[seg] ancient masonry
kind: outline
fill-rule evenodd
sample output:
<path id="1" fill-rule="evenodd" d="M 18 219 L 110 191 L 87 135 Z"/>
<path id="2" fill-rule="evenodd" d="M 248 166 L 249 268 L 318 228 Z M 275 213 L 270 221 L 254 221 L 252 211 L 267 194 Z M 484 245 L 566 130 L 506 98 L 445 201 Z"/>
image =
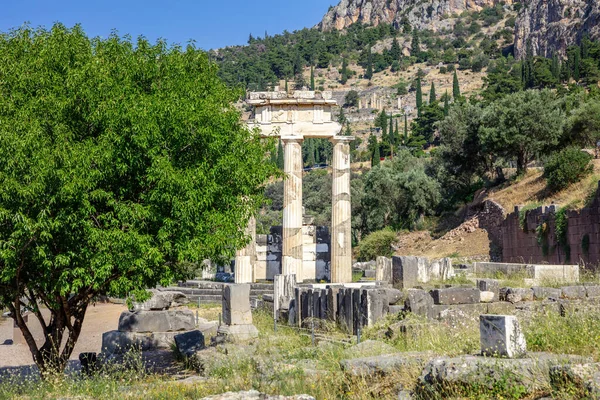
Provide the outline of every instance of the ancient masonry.
<path id="1" fill-rule="evenodd" d="M 302 205 L 302 141 L 307 138 L 327 138 L 333 143 L 332 222 L 331 231 L 331 259 L 329 281 L 337 283 L 352 282 L 350 175 L 350 152 L 349 143 L 355 138 L 348 136 L 340 136 L 342 125 L 332 120 L 332 109 L 336 104 L 330 92 L 296 91 L 291 94 L 284 92 L 263 92 L 249 93 L 247 103 L 254 107 L 254 118 L 249 123 L 249 128 L 259 128 L 264 137 L 279 136 L 284 146 L 284 171 L 287 176 L 284 182 L 284 198 L 281 271 L 283 275 L 296 275 L 297 282 L 302 282 L 308 276 L 303 272 L 304 268 L 303 212 Z M 246 248 L 238 251 L 236 259 L 235 283 L 250 283 L 256 281 L 256 244 L 254 240 Z M 254 238 L 254 224 L 251 220 L 246 233 Z"/>

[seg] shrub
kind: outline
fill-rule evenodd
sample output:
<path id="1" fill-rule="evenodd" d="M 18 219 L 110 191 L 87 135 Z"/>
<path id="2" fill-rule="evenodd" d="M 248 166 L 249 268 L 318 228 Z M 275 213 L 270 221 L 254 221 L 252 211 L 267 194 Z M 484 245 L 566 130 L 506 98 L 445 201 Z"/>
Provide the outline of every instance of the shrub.
<path id="1" fill-rule="evenodd" d="M 544 167 L 544 175 L 547 180 L 547 186 L 550 191 L 558 191 L 564 189 L 570 185 L 581 180 L 584 177 L 592 172 L 593 167 L 590 163 L 593 156 L 576 148 L 568 148 L 552 155 Z"/>
<path id="2" fill-rule="evenodd" d="M 382 256 L 391 257 L 393 254 L 392 243 L 396 241 L 396 233 L 389 229 L 385 229 L 373 232 L 364 238 L 360 243 L 358 247 L 358 255 L 357 257 L 359 261 L 368 261 L 373 260 L 378 256 Z"/>

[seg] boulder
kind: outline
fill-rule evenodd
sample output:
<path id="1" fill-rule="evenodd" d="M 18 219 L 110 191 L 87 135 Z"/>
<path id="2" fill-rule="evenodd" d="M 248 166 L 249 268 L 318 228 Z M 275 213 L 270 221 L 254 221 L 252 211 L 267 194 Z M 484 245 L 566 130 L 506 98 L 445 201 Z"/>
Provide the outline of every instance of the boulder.
<path id="1" fill-rule="evenodd" d="M 119 319 L 118 330 L 122 332 L 171 332 L 191 330 L 195 328 L 195 318 L 194 313 L 190 310 L 165 310 L 161 311 L 136 311 L 132 312 L 126 311 L 122 313 Z"/>

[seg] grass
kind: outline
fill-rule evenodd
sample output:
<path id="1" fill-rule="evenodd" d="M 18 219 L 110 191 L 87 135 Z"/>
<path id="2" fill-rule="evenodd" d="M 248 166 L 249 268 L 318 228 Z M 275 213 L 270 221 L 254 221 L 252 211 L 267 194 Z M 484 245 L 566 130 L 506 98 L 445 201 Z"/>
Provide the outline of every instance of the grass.
<path id="1" fill-rule="evenodd" d="M 239 346 L 229 345 L 207 350 L 202 377 L 191 383 L 180 383 L 167 376 L 145 374 L 138 368 L 133 370 L 105 369 L 90 378 L 83 378 L 79 376 L 59 377 L 43 381 L 23 381 L 19 378 L 0 380 L 0 399 L 95 398 L 128 399 L 193 399 L 229 391 L 256 390 L 269 394 L 290 395 L 305 393 L 320 399 L 394 399 L 401 387 L 413 389 L 423 368 L 420 364 L 389 374 L 358 377 L 346 373 L 341 369 L 340 361 L 348 356 L 348 345 L 340 342 L 348 337 L 329 323 L 326 327 L 328 336 L 333 342 L 324 341 L 312 346 L 310 336 L 305 332 L 281 325 L 274 331 L 270 312 L 260 310 L 253 313 L 254 323 L 261 333 L 256 343 Z M 428 358 L 438 355 L 453 356 L 476 353 L 479 348 L 479 330 L 469 323 L 450 326 L 408 314 L 404 316 L 390 315 L 375 325 L 363 331 L 363 338 L 383 341 L 400 352 L 429 352 Z M 595 361 L 600 360 L 600 311 L 592 312 L 572 312 L 563 317 L 556 313 L 541 314 L 529 319 L 521 321 L 530 351 L 543 351 L 591 356 Z M 515 384 L 515 376 L 502 376 L 488 385 L 474 384 L 468 387 L 443 388 L 444 392 L 467 398 L 526 398 L 522 387 Z M 215 307 L 198 308 L 199 314 L 213 313 Z M 551 388 L 545 388 L 544 396 L 556 394 Z M 441 391 L 426 398 L 443 398 Z M 398 323 L 407 327 L 402 334 Z"/>

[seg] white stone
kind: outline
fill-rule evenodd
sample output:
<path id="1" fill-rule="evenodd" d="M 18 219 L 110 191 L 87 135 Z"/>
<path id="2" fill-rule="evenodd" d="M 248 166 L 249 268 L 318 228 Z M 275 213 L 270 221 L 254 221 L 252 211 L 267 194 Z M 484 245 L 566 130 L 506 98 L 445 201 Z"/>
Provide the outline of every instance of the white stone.
<path id="1" fill-rule="evenodd" d="M 480 315 L 480 339 L 482 355 L 489 356 L 498 356 L 512 358 L 523 356 L 526 352 L 526 342 L 517 319 L 515 316 L 497 315 Z"/>
<path id="2" fill-rule="evenodd" d="M 495 296 L 495 293 L 493 292 L 485 291 L 481 291 L 480 294 L 480 302 L 485 303 L 489 303 L 493 301 Z"/>
<path id="3" fill-rule="evenodd" d="M 223 299 L 222 303 L 223 321 L 225 325 L 239 325 L 252 324 L 252 317 L 250 305 L 250 284 L 235 284 L 233 285 L 226 285 L 223 289 Z"/>

